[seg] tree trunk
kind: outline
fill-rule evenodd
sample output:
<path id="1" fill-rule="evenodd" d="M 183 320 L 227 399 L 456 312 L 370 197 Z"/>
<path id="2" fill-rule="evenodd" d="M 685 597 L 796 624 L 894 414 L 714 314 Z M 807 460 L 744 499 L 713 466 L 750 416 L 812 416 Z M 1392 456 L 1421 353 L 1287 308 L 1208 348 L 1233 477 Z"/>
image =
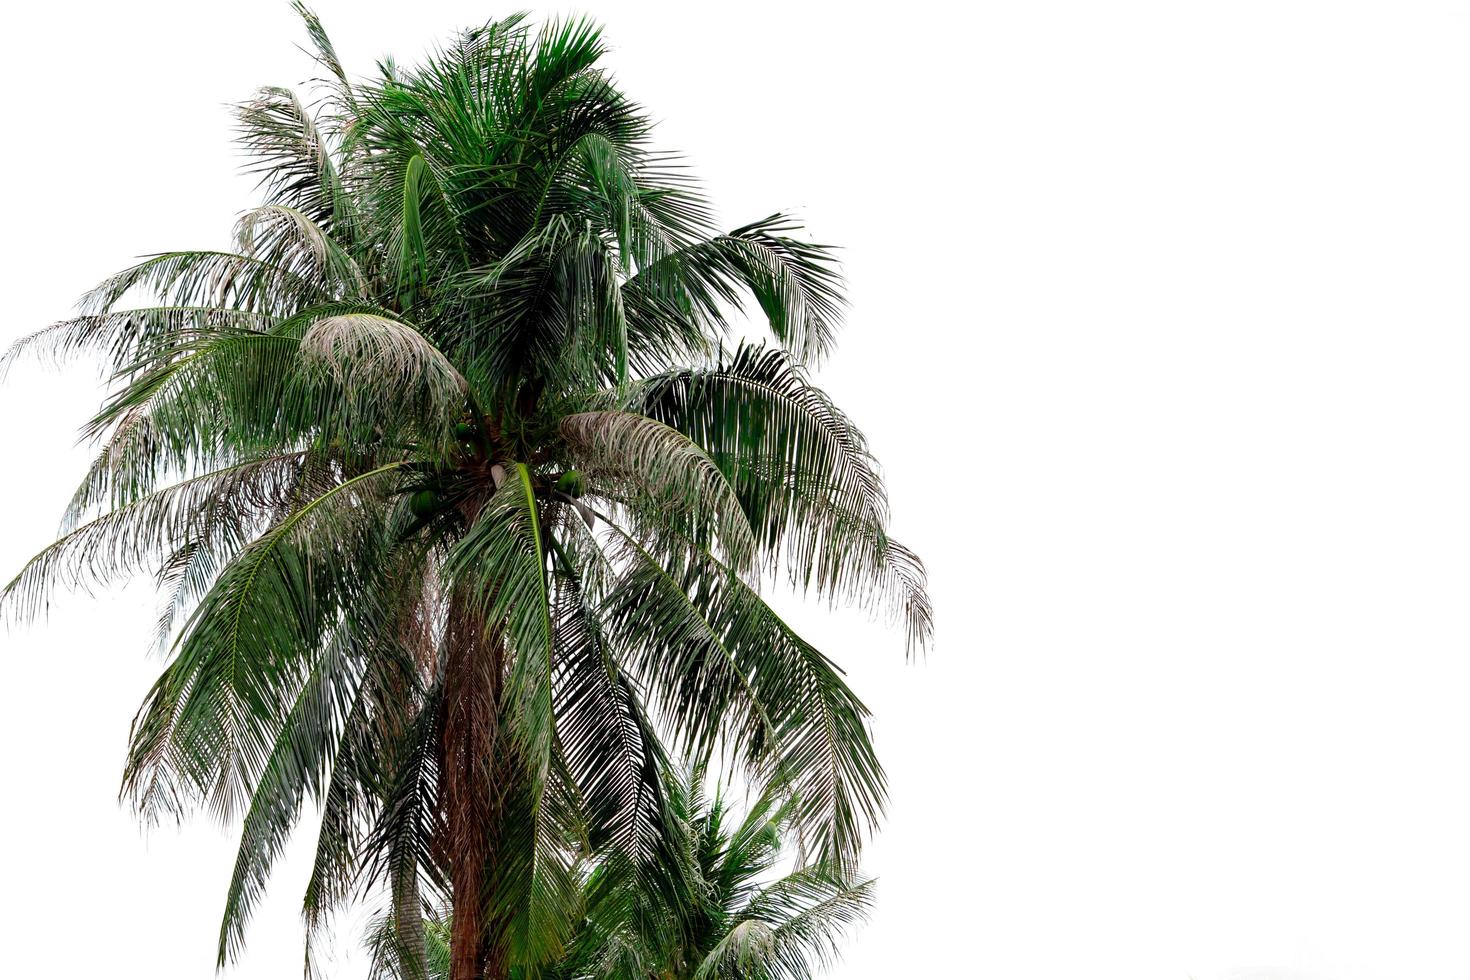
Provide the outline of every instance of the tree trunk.
<path id="1" fill-rule="evenodd" d="M 441 768 L 442 796 L 445 808 L 452 909 L 450 980 L 503 980 L 508 974 L 504 922 L 491 909 L 487 885 L 491 879 L 505 811 L 503 772 L 505 747 L 499 724 L 505 653 L 500 637 L 487 629 L 473 602 L 461 594 L 451 597 L 446 636 L 447 656 L 444 695 L 443 758 Z"/>
<path id="2" fill-rule="evenodd" d="M 427 980 L 427 957 L 422 905 L 416 879 L 417 871 L 415 866 L 404 873 L 406 880 L 393 882 L 393 907 L 395 939 L 405 980 Z"/>

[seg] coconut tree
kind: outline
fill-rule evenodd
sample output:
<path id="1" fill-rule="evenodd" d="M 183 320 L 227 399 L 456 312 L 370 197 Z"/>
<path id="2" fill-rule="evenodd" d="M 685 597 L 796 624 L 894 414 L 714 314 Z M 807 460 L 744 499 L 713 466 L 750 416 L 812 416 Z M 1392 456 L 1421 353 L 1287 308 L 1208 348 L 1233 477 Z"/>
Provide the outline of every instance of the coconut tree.
<path id="1" fill-rule="evenodd" d="M 728 804 L 724 791 L 706 795 L 704 767 L 692 767 L 679 773 L 666 769 L 664 783 L 669 817 L 659 855 L 633 870 L 612 862 L 598 865 L 583 877 L 584 919 L 560 959 L 539 972 L 547 980 L 806 980 L 835 960 L 841 935 L 866 917 L 873 889 L 872 880 L 854 880 L 837 869 L 808 863 L 783 875 L 778 871 L 792 807 L 776 793 L 764 793 L 741 815 Z M 448 980 L 453 917 L 443 909 L 426 921 L 428 975 L 433 980 Z M 386 919 L 370 938 L 374 980 L 397 980 L 405 975 L 393 930 Z"/>
<path id="2" fill-rule="evenodd" d="M 410 972 L 423 972 L 422 904 L 442 896 L 453 910 L 452 979 L 496 978 L 557 959 L 576 919 L 578 856 L 615 851 L 635 861 L 655 846 L 665 808 L 655 730 L 695 756 L 719 752 L 793 800 L 786 816 L 813 861 L 849 869 L 884 800 L 884 777 L 869 741 L 866 710 L 834 666 L 764 603 L 761 590 L 783 579 L 818 597 L 888 608 L 915 647 L 931 632 L 921 563 L 888 535 L 884 487 L 860 432 L 806 374 L 831 349 L 843 301 L 831 249 L 808 242 L 783 214 L 724 232 L 678 160 L 652 147 L 648 117 L 603 72 L 601 32 L 583 20 L 532 27 L 515 17 L 467 31 L 414 68 L 384 61 L 368 79 L 349 78 L 316 17 L 301 8 L 324 77 L 311 108 L 289 89 L 266 88 L 238 109 L 239 138 L 259 175 L 264 202 L 238 220 L 232 248 L 153 254 L 86 293 L 79 315 L 24 339 L 8 354 L 98 355 L 112 377 L 102 405 L 83 430 L 98 452 L 65 513 L 61 535 L 3 590 L 6 608 L 23 619 L 42 611 L 54 586 L 86 587 L 148 569 L 165 594 L 155 638 L 169 658 L 133 723 L 123 791 L 147 820 L 204 809 L 242 828 L 219 941 L 221 963 L 238 954 L 248 918 L 308 800 L 323 813 L 304 909 L 310 935 L 365 887 L 390 893 Z"/>

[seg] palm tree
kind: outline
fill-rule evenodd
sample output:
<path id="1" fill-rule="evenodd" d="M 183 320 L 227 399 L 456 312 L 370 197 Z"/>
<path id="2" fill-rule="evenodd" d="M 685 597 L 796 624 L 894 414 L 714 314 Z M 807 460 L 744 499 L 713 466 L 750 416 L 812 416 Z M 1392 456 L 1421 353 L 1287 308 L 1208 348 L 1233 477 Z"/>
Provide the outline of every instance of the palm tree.
<path id="1" fill-rule="evenodd" d="M 761 795 L 742 817 L 731 811 L 721 792 L 706 797 L 704 767 L 691 767 L 678 776 L 670 769 L 663 778 L 671 818 L 658 856 L 630 875 L 603 864 L 584 877 L 585 918 L 561 959 L 540 972 L 547 980 L 804 980 L 835 960 L 841 935 L 866 916 L 874 886 L 871 880 L 856 880 L 819 864 L 802 866 L 783 876 L 773 871 L 782 854 L 791 804 L 772 793 Z M 450 961 L 451 915 L 439 914 L 427 921 L 429 978 L 446 980 Z M 395 980 L 404 976 L 392 928 L 380 928 L 371 938 L 375 980 Z"/>
<path id="2" fill-rule="evenodd" d="M 423 972 L 422 902 L 445 895 L 453 911 L 452 980 L 499 977 L 558 958 L 576 921 L 578 856 L 613 851 L 638 859 L 654 847 L 664 806 L 655 730 L 695 756 L 718 751 L 795 800 L 787 817 L 815 860 L 848 869 L 885 800 L 863 707 L 835 665 L 787 626 L 760 597 L 777 574 L 822 599 L 885 603 L 917 647 L 932 628 L 920 561 L 888 536 L 885 492 L 861 434 L 805 373 L 831 349 L 843 299 L 830 248 L 805 242 L 782 214 L 724 233 L 678 160 L 651 147 L 649 121 L 600 68 L 601 32 L 583 20 L 532 28 L 516 17 L 467 31 L 415 68 L 384 61 L 372 79 L 350 81 L 316 16 L 300 7 L 325 77 L 313 112 L 288 89 L 266 88 L 238 109 L 240 140 L 255 162 L 266 201 L 238 221 L 234 249 L 163 252 L 110 277 L 84 297 L 80 315 L 25 338 L 8 354 L 100 355 L 113 383 L 84 432 L 100 449 L 64 515 L 62 534 L 4 589 L 3 601 L 21 619 L 38 614 L 54 586 L 90 586 L 148 568 L 166 594 L 156 636 L 170 658 L 133 723 L 123 791 L 146 820 L 206 809 L 243 827 L 218 945 L 221 964 L 238 953 L 248 918 L 308 799 L 324 814 L 304 907 L 309 936 L 364 887 L 387 890 L 413 973 Z M 738 316 L 753 298 L 769 340 L 737 343 Z"/>

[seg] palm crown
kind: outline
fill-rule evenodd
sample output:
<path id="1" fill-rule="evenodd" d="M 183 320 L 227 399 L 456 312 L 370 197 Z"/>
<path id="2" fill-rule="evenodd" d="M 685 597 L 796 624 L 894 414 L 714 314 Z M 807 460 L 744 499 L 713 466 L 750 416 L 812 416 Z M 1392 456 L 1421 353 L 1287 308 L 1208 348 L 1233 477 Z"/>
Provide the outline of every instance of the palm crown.
<path id="1" fill-rule="evenodd" d="M 327 77 L 315 113 L 285 89 L 265 89 L 238 110 L 241 139 L 258 166 L 266 201 L 239 220 L 234 250 L 165 252 L 114 275 L 84 297 L 82 314 L 22 340 L 12 352 L 100 353 L 115 382 L 86 431 L 101 449 L 66 512 L 62 535 L 5 588 L 6 603 L 23 616 L 42 609 L 48 590 L 151 568 L 167 592 L 157 638 L 171 656 L 134 723 L 123 788 L 148 817 L 203 807 L 244 824 L 219 947 L 222 961 L 234 953 L 270 870 L 308 799 L 324 811 L 305 908 L 311 926 L 367 885 L 388 890 L 411 962 L 423 949 L 419 909 L 426 891 L 445 895 L 454 911 L 453 978 L 461 980 L 554 961 L 567 941 L 579 890 L 572 868 L 580 853 L 649 854 L 664 810 L 657 731 L 693 754 L 725 753 L 790 799 L 789 822 L 812 858 L 848 869 L 884 798 L 883 775 L 870 745 L 865 710 L 832 662 L 795 634 L 759 596 L 776 575 L 829 600 L 882 599 L 918 646 L 931 632 L 921 563 L 888 535 L 883 485 L 861 434 L 804 373 L 829 350 L 843 301 L 830 250 L 795 238 L 795 223 L 780 214 L 723 234 L 677 160 L 650 147 L 648 121 L 599 68 L 600 32 L 583 21 L 530 28 L 516 17 L 468 31 L 414 69 L 383 62 L 372 80 L 350 82 L 316 17 L 301 9 Z M 735 315 L 752 300 L 770 341 L 734 343 Z"/>

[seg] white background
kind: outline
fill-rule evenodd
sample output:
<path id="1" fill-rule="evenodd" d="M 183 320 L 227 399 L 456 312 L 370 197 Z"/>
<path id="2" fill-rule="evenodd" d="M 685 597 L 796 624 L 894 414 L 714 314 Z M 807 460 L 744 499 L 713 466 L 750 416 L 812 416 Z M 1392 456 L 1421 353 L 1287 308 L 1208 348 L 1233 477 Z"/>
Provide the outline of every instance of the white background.
<path id="1" fill-rule="evenodd" d="M 898 534 L 929 559 L 940 637 L 926 663 L 905 665 L 897 637 L 855 615 L 799 614 L 800 624 L 847 667 L 875 710 L 895 804 L 867 865 L 882 879 L 878 908 L 835 976 L 1092 980 L 1441 980 L 1470 977 L 1470 6 L 1463 2 L 884 4 L 585 2 L 580 8 L 607 23 L 616 75 L 662 121 L 663 143 L 688 152 L 731 225 L 797 206 L 820 239 L 843 244 L 854 306 L 841 351 L 820 379 L 868 430 L 890 476 Z M 142 252 L 224 244 L 235 214 L 251 204 L 223 106 L 262 84 L 295 84 L 313 74 L 287 3 L 30 3 L 5 15 L 2 341 L 67 314 L 75 295 Z M 10 976 L 207 977 L 231 854 L 230 835 L 202 821 L 144 836 L 114 799 L 128 721 L 158 665 L 144 656 L 153 598 L 142 585 L 94 600 L 62 600 L 47 624 L 5 634 L 0 701 L 0 926 Z M 97 402 L 91 374 L 19 369 L 0 391 L 0 567 L 12 570 L 46 541 L 86 457 L 71 435 Z M 387 51 L 407 62 L 450 31 L 510 11 L 482 2 L 320 0 L 319 9 L 351 69 L 364 73 Z M 299 971 L 300 859 L 283 867 L 235 977 L 281 979 Z M 350 921 L 334 976 L 356 977 Z"/>

